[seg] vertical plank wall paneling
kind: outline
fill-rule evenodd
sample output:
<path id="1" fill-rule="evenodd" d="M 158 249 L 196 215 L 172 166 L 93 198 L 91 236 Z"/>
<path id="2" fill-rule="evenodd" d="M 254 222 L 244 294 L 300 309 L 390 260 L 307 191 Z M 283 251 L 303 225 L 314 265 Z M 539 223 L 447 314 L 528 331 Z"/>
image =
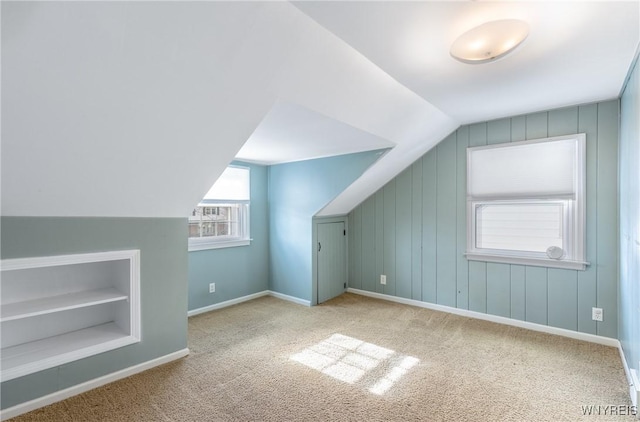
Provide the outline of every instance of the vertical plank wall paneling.
<path id="1" fill-rule="evenodd" d="M 396 238 L 396 250 L 395 295 L 399 297 L 412 298 L 412 277 L 413 271 L 411 258 L 412 253 L 412 170 L 410 167 L 399 175 L 396 179 L 396 228 L 395 232 Z"/>
<path id="2" fill-rule="evenodd" d="M 597 229 L 597 254 L 598 258 L 597 273 L 597 305 L 603 309 L 606 315 L 603 322 L 598 324 L 596 332 L 600 335 L 609 335 L 603 333 L 613 333 L 612 337 L 617 337 L 617 312 L 618 245 L 618 200 L 617 181 L 619 109 L 619 101 L 598 105 L 598 139 L 597 210 L 598 214 Z M 602 221 L 610 221 L 612 224 L 603 224 Z M 609 142 L 599 142 L 606 138 Z"/>
<path id="3" fill-rule="evenodd" d="M 362 236 L 354 236 L 352 246 L 352 255 L 350 258 L 353 262 L 353 272 L 352 274 L 354 282 L 354 286 L 360 286 L 356 288 L 362 288 L 362 274 L 363 270 L 362 261 L 363 254 L 362 245 Z M 351 226 L 354 233 L 362 233 L 361 226 L 362 228 L 362 218 L 363 208 L 359 207 L 354 212 L 354 217 L 352 221 L 353 225 Z"/>
<path id="4" fill-rule="evenodd" d="M 486 313 L 486 295 L 487 291 L 486 278 L 486 263 L 477 261 L 470 261 L 469 266 L 469 310 Z M 469 147 L 487 145 L 487 123 L 478 123 L 469 126 Z M 466 224 L 460 229 L 466 233 Z M 466 155 L 465 157 L 465 167 L 466 165 Z M 465 190 L 466 188 L 466 179 L 465 181 Z M 465 247 L 466 249 L 466 240 Z"/>
<path id="5" fill-rule="evenodd" d="M 379 275 L 384 273 L 383 262 L 384 262 L 383 243 L 383 239 L 384 197 L 384 190 L 382 189 L 375 194 L 375 227 L 373 228 L 375 231 L 375 260 L 376 270 L 375 291 L 379 293 L 384 293 L 383 287 L 379 282 Z M 366 230 L 370 230 L 372 228 L 363 228 Z"/>
<path id="6" fill-rule="evenodd" d="M 412 191 L 411 198 L 412 202 L 411 225 L 410 229 L 412 238 L 411 247 L 411 260 L 412 270 L 411 277 L 412 283 L 411 298 L 417 300 L 422 299 L 422 213 L 422 160 L 418 160 L 412 166 L 411 170 L 412 176 Z"/>
<path id="7" fill-rule="evenodd" d="M 422 235 L 423 240 L 422 251 L 423 256 L 422 273 L 422 300 L 427 302 L 436 303 L 436 294 L 437 276 L 436 272 L 437 262 L 437 253 L 436 249 L 437 241 L 437 235 L 436 228 L 437 224 L 436 201 L 436 187 L 437 171 L 436 148 L 434 148 L 422 157 L 423 171 L 423 193 L 422 200 L 423 204 Z"/>
<path id="8" fill-rule="evenodd" d="M 351 268 L 349 286 L 396 296 L 409 298 L 588 333 L 616 338 L 617 334 L 617 196 L 618 100 L 542 112 L 462 126 L 349 214 L 354 240 L 349 264 Z M 587 133 L 586 218 L 586 258 L 592 264 L 583 271 L 469 261 L 464 257 L 466 243 L 466 147 L 565 135 L 574 133 Z M 603 307 L 605 317 L 603 323 L 591 321 L 591 310 L 593 306 Z M 387 286 L 380 286 L 379 274 L 387 274 Z"/>
<path id="9" fill-rule="evenodd" d="M 383 189 L 383 201 L 384 205 L 383 226 L 383 267 L 386 278 L 386 285 L 383 285 L 383 294 L 396 295 L 395 281 L 396 275 L 396 180 L 394 179 L 387 184 Z"/>
<path id="10" fill-rule="evenodd" d="M 362 237 L 361 241 L 362 249 L 362 289 L 371 291 L 375 291 L 376 281 L 376 269 L 375 230 L 362 231 Z M 365 201 L 362 206 L 362 227 L 375 227 L 375 197 L 373 196 Z"/>
<path id="11" fill-rule="evenodd" d="M 619 204 L 620 212 L 620 243 L 619 294 L 619 330 L 618 334 L 627 364 L 631 368 L 640 371 L 640 186 L 638 182 L 640 178 L 640 169 L 638 165 L 640 157 L 640 69 L 637 56 L 620 100 L 619 172 L 620 200 Z"/>
<path id="12" fill-rule="evenodd" d="M 597 185 L 597 172 L 592 170 L 597 168 L 597 146 L 598 142 L 597 125 L 598 108 L 596 103 L 578 107 L 578 132 L 586 134 L 586 165 L 588 170 L 586 176 L 586 261 L 591 264 L 587 271 L 578 271 L 578 331 L 593 334 L 597 334 L 596 322 L 592 320 L 591 308 L 597 301 L 597 270 L 598 259 L 597 252 L 597 203 L 596 199 Z"/>
<path id="13" fill-rule="evenodd" d="M 464 255 L 466 251 L 466 243 L 467 235 L 465 231 L 458 228 L 466 227 L 467 214 L 466 216 L 466 179 L 467 175 L 466 158 L 466 150 L 469 145 L 469 128 L 466 126 L 459 129 L 456 133 L 457 158 L 456 167 L 456 223 L 457 227 L 456 248 L 457 308 L 468 309 L 469 305 L 469 264 Z"/>
<path id="14" fill-rule="evenodd" d="M 436 235 L 437 239 L 436 250 L 437 257 L 436 274 L 436 299 L 438 304 L 449 306 L 456 306 L 456 215 L 455 211 L 456 203 L 456 151 L 455 134 L 452 134 L 446 141 L 436 145 L 437 169 L 436 192 L 436 209 L 437 217 Z"/>

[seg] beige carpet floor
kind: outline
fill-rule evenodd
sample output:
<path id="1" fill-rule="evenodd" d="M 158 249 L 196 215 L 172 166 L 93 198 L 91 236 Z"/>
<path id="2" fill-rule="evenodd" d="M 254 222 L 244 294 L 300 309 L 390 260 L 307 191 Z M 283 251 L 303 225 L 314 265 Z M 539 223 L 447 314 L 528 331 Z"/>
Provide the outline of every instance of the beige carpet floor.
<path id="1" fill-rule="evenodd" d="M 349 294 L 345 294 L 320 306 L 309 308 L 270 297 L 266 297 L 191 318 L 189 322 L 190 356 L 21 416 L 13 421 L 397 421 L 487 421 L 636 420 L 630 416 L 603 416 L 605 405 L 630 405 L 627 384 L 617 349 L 526 330 Z M 601 406 L 601 416 L 583 415 L 583 406 Z"/>

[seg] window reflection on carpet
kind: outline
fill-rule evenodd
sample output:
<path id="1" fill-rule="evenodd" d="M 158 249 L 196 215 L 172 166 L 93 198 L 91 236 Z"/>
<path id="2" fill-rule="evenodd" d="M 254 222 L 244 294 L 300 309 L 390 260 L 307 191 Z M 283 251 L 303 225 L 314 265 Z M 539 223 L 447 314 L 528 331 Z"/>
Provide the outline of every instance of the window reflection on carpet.
<path id="1" fill-rule="evenodd" d="M 418 358 L 399 354 L 395 351 L 340 334 L 333 334 L 332 336 L 291 356 L 290 359 L 307 366 L 341 381 L 351 384 L 360 384 L 374 394 L 381 395 L 388 391 L 394 384 L 412 368 L 420 362 Z"/>

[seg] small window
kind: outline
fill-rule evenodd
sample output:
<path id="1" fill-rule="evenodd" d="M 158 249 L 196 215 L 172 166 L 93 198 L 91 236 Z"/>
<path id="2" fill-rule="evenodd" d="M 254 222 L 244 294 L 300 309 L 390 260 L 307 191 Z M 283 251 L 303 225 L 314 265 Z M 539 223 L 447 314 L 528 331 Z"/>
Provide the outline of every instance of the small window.
<path id="1" fill-rule="evenodd" d="M 467 197 L 468 207 L 468 236 L 467 259 L 474 260 L 522 264 L 583 270 L 587 264 L 584 257 L 584 214 L 585 134 L 471 148 L 468 149 Z"/>
<path id="2" fill-rule="evenodd" d="M 229 166 L 223 173 L 201 201 L 193 210 L 188 220 L 189 251 L 246 245 L 250 244 L 249 229 L 250 177 L 250 168 L 234 166 Z"/>

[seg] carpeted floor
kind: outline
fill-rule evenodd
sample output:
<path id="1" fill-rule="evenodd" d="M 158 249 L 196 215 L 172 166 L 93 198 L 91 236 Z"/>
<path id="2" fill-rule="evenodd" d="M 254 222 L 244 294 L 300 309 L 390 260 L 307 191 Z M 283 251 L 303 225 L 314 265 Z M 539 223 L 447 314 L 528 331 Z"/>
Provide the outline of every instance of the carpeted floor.
<path id="1" fill-rule="evenodd" d="M 634 420 L 633 416 L 602 416 L 607 405 L 630 406 L 627 384 L 617 349 L 569 339 L 350 294 L 345 294 L 320 306 L 309 308 L 270 297 L 265 297 L 228 308 L 189 318 L 189 357 L 162 366 L 18 417 L 14 421 L 448 421 Z M 583 406 L 601 406 L 601 416 L 583 415 Z"/>

